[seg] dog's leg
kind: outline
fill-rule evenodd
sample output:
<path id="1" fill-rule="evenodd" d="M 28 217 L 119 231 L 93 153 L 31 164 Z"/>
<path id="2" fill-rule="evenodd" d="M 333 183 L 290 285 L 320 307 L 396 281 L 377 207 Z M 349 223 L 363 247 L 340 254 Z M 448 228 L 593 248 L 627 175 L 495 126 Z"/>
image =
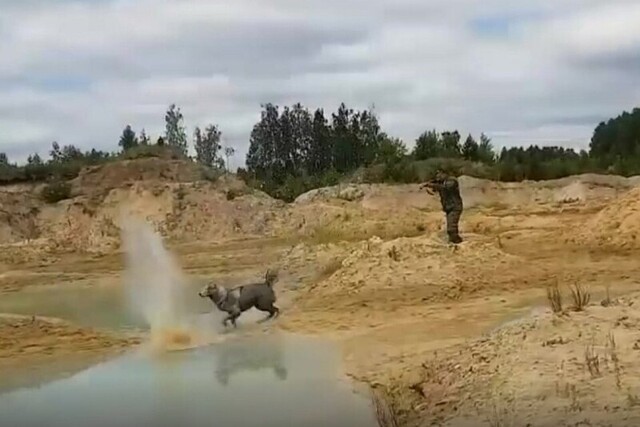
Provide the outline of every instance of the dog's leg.
<path id="1" fill-rule="evenodd" d="M 238 309 L 236 310 L 234 310 L 229 316 L 231 322 L 235 329 L 237 326 L 236 320 L 240 317 L 241 313 L 242 312 Z"/>
<path id="2" fill-rule="evenodd" d="M 278 317 L 280 313 L 280 309 L 274 305 L 273 305 L 268 317 L 269 319 L 274 318 L 274 319 Z"/>
<path id="3" fill-rule="evenodd" d="M 278 317 L 280 310 L 276 306 L 272 305 L 270 307 L 266 308 L 259 308 L 259 310 L 264 311 L 269 313 L 267 317 L 258 321 L 258 323 L 262 323 L 274 318 Z"/>

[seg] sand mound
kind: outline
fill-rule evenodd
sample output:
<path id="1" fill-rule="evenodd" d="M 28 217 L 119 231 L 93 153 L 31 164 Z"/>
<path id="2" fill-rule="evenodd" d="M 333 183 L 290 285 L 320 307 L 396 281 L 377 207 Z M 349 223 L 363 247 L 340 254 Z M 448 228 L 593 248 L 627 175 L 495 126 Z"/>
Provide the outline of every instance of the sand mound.
<path id="1" fill-rule="evenodd" d="M 39 241 L 52 252 L 83 251 L 104 253 L 119 248 L 119 224 L 122 212 L 150 221 L 165 238 L 175 241 L 196 240 L 225 240 L 261 236 L 307 236 L 319 242 L 358 241 L 377 235 L 386 240 L 438 231 L 444 225 L 438 198 L 419 191 L 417 185 L 388 185 L 350 184 L 318 189 L 302 195 L 292 204 L 287 205 L 247 186 L 233 175 L 209 176 L 196 164 L 189 161 L 160 158 L 147 158 L 109 163 L 84 169 L 73 182 L 72 199 L 50 205 L 43 202 L 38 194 L 41 186 L 4 187 L 0 193 L 0 243 L 5 245 L 28 241 Z M 488 207 L 564 203 L 584 203 L 613 197 L 622 188 L 630 188 L 636 181 L 627 178 L 584 175 L 555 181 L 514 183 L 499 183 L 467 177 L 459 177 L 466 210 L 476 206 Z M 463 234 L 470 231 L 483 232 L 483 224 L 474 226 L 463 216 Z M 31 256 L 22 250 L 18 255 Z"/>
<path id="2" fill-rule="evenodd" d="M 624 248 L 636 248 L 640 247 L 640 188 L 634 188 L 613 202 L 594 216 L 587 225 L 576 225 L 579 229 L 577 237 L 575 240 L 581 243 L 598 246 L 608 246 Z"/>
<path id="3" fill-rule="evenodd" d="M 83 196 L 46 208 L 40 218 L 46 233 L 59 249 L 78 251 L 108 251 L 119 247 L 120 223 L 123 214 L 140 218 L 150 223 L 169 240 L 209 240 L 269 234 L 272 230 L 273 211 L 279 204 L 271 199 L 257 194 L 244 194 L 229 196 L 228 189 L 216 184 L 207 182 L 183 183 L 136 182 L 124 188 L 114 188 L 98 203 L 89 197 Z"/>
<path id="4" fill-rule="evenodd" d="M 421 236 L 412 238 L 401 238 L 385 242 L 375 237 L 353 246 L 340 265 L 328 278 L 310 287 L 308 292 L 300 299 L 300 303 L 308 307 L 323 305 L 336 310 L 343 310 L 345 306 L 358 307 L 380 306 L 386 311 L 398 307 L 403 307 L 445 299 L 456 299 L 477 293 L 489 285 L 494 289 L 501 284 L 497 272 L 514 268 L 521 261 L 518 257 L 506 254 L 491 242 L 476 240 L 467 241 L 457 247 L 451 246 L 432 236 Z"/>
<path id="5" fill-rule="evenodd" d="M 294 202 L 296 204 L 306 204 L 316 202 L 325 202 L 334 199 L 338 199 L 346 201 L 354 201 L 362 199 L 373 187 L 372 185 L 362 184 L 347 184 L 345 185 L 339 185 L 311 190 L 297 197 Z"/>
<path id="6" fill-rule="evenodd" d="M 640 310 L 628 303 L 610 307 L 590 306 L 586 312 L 572 313 L 567 317 L 558 318 L 546 310 L 525 319 L 510 323 L 487 335 L 463 345 L 448 349 L 425 360 L 420 368 L 412 368 L 398 375 L 391 382 L 390 392 L 400 411 L 411 425 L 426 417 L 438 420 L 438 425 L 450 426 L 521 425 L 551 426 L 562 425 L 638 425 L 640 414 L 636 408 L 639 394 L 640 366 L 636 353 L 640 345 L 637 329 L 640 324 Z M 630 301 L 637 302 L 637 296 Z"/>
<path id="7" fill-rule="evenodd" d="M 339 243 L 332 243 L 312 245 L 305 243 L 301 243 L 294 246 L 285 253 L 280 263 L 279 271 L 281 275 L 295 277 L 294 284 L 295 288 L 301 287 L 325 279 L 342 266 L 342 261 L 349 252 L 350 244 L 344 242 Z"/>
<path id="8" fill-rule="evenodd" d="M 554 180 L 542 181 L 528 181 L 513 183 L 498 182 L 466 176 L 459 177 L 460 189 L 466 208 L 503 206 L 510 207 L 572 203 L 584 203 L 594 201 L 609 200 L 616 197 L 620 191 L 625 191 L 640 184 L 640 177 L 627 178 L 615 176 L 586 174 Z M 347 184 L 313 190 L 298 197 L 294 204 L 301 205 L 323 203 L 351 202 L 370 210 L 385 210 L 391 208 L 414 208 L 422 210 L 440 210 L 438 197 L 427 195 L 417 184 L 401 185 L 371 184 Z"/>
<path id="9" fill-rule="evenodd" d="M 6 187 L 0 189 L 0 242 L 5 242 L 9 243 L 36 238 L 39 232 L 37 224 L 37 217 L 39 213 L 41 203 L 30 190 L 30 187 L 20 186 Z"/>
<path id="10" fill-rule="evenodd" d="M 568 185 L 557 190 L 554 195 L 554 199 L 556 202 L 563 203 L 584 202 L 587 198 L 588 187 L 584 183 L 576 181 Z"/>
<path id="11" fill-rule="evenodd" d="M 78 177 L 71 181 L 74 189 L 81 194 L 93 189 L 108 190 L 114 188 L 122 187 L 134 182 L 143 181 L 174 182 L 191 182 L 203 180 L 203 170 L 195 163 L 182 160 L 174 160 L 158 158 L 145 158 L 143 159 L 129 160 L 107 163 L 102 165 L 87 167 L 82 170 Z"/>
<path id="12" fill-rule="evenodd" d="M 123 214 L 138 217 L 149 222 L 169 240 L 207 240 L 268 235 L 280 226 L 273 211 L 282 208 L 283 203 L 272 199 L 265 194 L 248 188 L 245 183 L 233 176 L 224 175 L 212 180 L 204 180 L 199 166 L 191 162 L 152 158 L 112 163 L 85 169 L 73 182 L 74 198 L 53 204 L 45 204 L 38 196 L 35 187 L 27 194 L 8 193 L 4 198 L 9 206 L 21 206 L 23 213 L 12 211 L 5 222 L 0 221 L 0 242 L 6 244 L 25 240 L 26 231 L 20 234 L 16 221 L 27 214 L 31 222 L 31 228 L 24 226 L 36 238 L 46 241 L 52 251 L 83 251 L 104 253 L 119 248 L 120 222 Z M 9 198 L 21 197 L 20 202 Z"/>

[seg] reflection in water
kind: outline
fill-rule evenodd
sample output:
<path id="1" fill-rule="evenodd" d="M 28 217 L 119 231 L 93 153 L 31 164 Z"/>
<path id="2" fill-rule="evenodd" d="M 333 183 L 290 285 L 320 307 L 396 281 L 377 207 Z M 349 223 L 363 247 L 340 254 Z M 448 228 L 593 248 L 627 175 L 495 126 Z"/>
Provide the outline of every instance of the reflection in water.
<path id="1" fill-rule="evenodd" d="M 282 381 L 286 380 L 288 372 L 285 365 L 284 354 L 284 344 L 281 340 L 274 337 L 269 339 L 253 340 L 249 343 L 237 342 L 228 342 L 219 348 L 217 355 L 216 377 L 219 383 L 225 386 L 228 385 L 230 377 L 239 372 L 253 371 L 257 371 L 265 369 L 270 369 L 274 372 L 275 377 Z M 254 346 L 256 351 L 251 351 Z"/>
<path id="2" fill-rule="evenodd" d="M 131 354 L 97 366 L 66 379 L 49 383 L 41 387 L 17 390 L 0 395 L 0 426 L 49 427 L 91 426 L 95 427 L 166 426 L 196 427 L 227 426 L 249 427 L 308 426 L 363 427 L 376 425 L 368 399 L 353 394 L 349 386 L 337 380 L 335 372 L 340 355 L 325 343 L 299 338 L 273 336 L 260 339 L 232 339 L 224 343 L 187 351 L 165 353 L 151 358 L 143 353 Z M 230 381 L 227 387 L 222 381 Z"/>

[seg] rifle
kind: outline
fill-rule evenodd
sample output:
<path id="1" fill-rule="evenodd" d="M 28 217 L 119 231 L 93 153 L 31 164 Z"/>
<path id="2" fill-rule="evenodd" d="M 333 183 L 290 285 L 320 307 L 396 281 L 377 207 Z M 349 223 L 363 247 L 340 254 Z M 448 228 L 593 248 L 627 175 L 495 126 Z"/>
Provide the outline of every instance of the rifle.
<path id="1" fill-rule="evenodd" d="M 442 184 L 442 180 L 431 179 L 426 182 L 420 186 L 420 189 L 426 189 L 427 193 L 431 195 L 435 194 L 434 193 L 433 191 L 435 186 L 436 185 L 440 185 Z"/>

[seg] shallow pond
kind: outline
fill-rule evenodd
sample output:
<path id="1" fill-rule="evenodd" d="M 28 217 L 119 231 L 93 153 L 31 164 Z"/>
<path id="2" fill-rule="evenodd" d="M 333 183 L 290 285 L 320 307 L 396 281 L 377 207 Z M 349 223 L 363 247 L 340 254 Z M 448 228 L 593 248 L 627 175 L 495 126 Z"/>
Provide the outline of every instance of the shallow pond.
<path id="1" fill-rule="evenodd" d="M 274 333 L 248 337 L 241 337 L 243 328 L 241 323 L 238 330 L 225 335 L 223 342 L 193 350 L 155 354 L 140 350 L 92 367 L 65 379 L 47 382 L 40 386 L 9 391 L 0 395 L 0 426 L 48 426 L 52 427 L 91 426 L 229 426 L 376 426 L 374 414 L 367 396 L 353 392 L 353 384 L 341 379 L 339 350 L 330 343 L 318 340 Z M 36 289 L 0 296 L 0 312 L 59 317 L 84 325 L 116 329 L 144 327 L 144 323 L 128 310 L 124 298 L 113 288 L 61 288 Z M 209 303 L 196 297 L 190 307 L 195 314 L 212 310 Z M 248 330 L 255 319 L 253 315 L 243 319 Z"/>
<path id="2" fill-rule="evenodd" d="M 8 313 L 61 318 L 82 326 L 113 329 L 146 328 L 146 321 L 128 305 L 128 300 L 123 290 L 118 286 L 70 286 L 35 287 L 12 293 L 0 294 L 0 313 Z M 213 305 L 207 300 L 200 299 L 197 295 L 198 289 L 194 287 L 187 295 L 189 309 L 194 315 L 213 311 Z"/>
<path id="3" fill-rule="evenodd" d="M 0 395 L 0 425 L 25 427 L 116 426 L 158 425 L 163 426 L 376 426 L 368 398 L 352 392 L 352 385 L 338 380 L 338 356 L 329 345 L 314 340 L 280 336 L 242 339 L 189 351 L 168 353 L 157 356 L 142 353 L 130 354 L 93 367 L 66 379 L 52 382 L 38 388 L 22 389 Z"/>

